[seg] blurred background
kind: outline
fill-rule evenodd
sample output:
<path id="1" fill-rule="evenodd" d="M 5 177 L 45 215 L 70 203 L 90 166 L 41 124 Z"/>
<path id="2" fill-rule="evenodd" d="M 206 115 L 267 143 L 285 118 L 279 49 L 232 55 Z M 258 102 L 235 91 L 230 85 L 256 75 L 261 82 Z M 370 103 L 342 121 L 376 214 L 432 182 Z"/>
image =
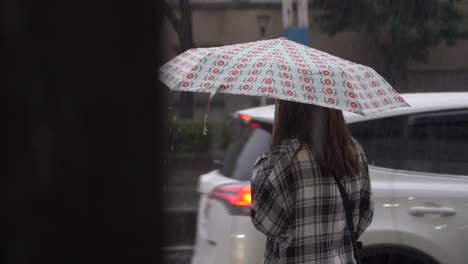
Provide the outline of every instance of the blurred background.
<path id="1" fill-rule="evenodd" d="M 158 132 L 163 124 L 161 120 L 165 107 L 154 72 L 160 59 L 159 36 L 162 16 L 155 1 L 129 4 L 110 1 L 40 1 L 9 0 L 1 2 L 2 36 L 2 62 L 6 71 L 1 86 L 7 94 L 7 120 L 3 126 L 8 133 L 4 138 L 7 144 L 7 171 L 2 178 L 2 232 L 1 263 L 159 263 L 159 190 L 162 173 L 162 159 L 158 158 L 158 151 L 165 140 L 164 134 Z"/>
<path id="2" fill-rule="evenodd" d="M 351 61 L 370 66 L 386 78 L 400 93 L 463 91 L 468 91 L 468 0 L 394 1 L 371 1 L 309 0 L 306 12 L 308 19 L 306 38 L 312 47 Z M 216 95 L 208 112 L 209 132 L 207 136 L 202 135 L 202 123 L 205 115 L 208 96 L 204 94 L 172 92 L 166 96 L 169 103 L 168 113 L 169 143 L 165 153 L 165 161 L 167 172 L 164 182 L 164 215 L 167 225 L 163 248 L 168 261 L 188 261 L 193 253 L 196 229 L 196 221 L 199 198 L 197 190 L 200 175 L 218 167 L 212 161 L 221 160 L 233 133 L 228 121 L 234 111 L 264 104 L 258 98 L 223 94 Z M 290 1 L 295 9 L 296 1 L 268 0 L 166 0 L 162 2 L 163 15 L 161 48 L 163 64 L 187 49 L 195 47 L 213 47 L 285 36 L 285 23 L 283 15 L 284 3 Z"/>
<path id="3" fill-rule="evenodd" d="M 444 1 L 384 1 L 380 4 L 373 1 L 347 1 L 351 7 L 346 7 L 338 1 L 310 1 L 308 13 L 309 21 L 310 46 L 348 60 L 373 67 L 403 92 L 458 91 L 466 90 L 468 64 L 465 49 L 468 43 L 466 22 L 468 14 L 468 5 L 466 1 Z M 181 52 L 192 47 L 213 47 L 257 40 L 283 37 L 283 22 L 281 0 L 211 0 L 172 1 L 166 0 L 168 11 L 164 12 L 161 47 L 162 51 L 162 61 L 166 62 Z M 219 95 L 210 114 L 211 118 L 221 119 L 234 110 L 251 106 L 260 103 L 250 100 L 246 100 L 241 96 Z M 198 118 L 204 115 L 206 98 L 195 93 L 193 103 L 186 105 L 184 99 L 173 94 L 174 107 L 178 107 L 179 115 L 185 116 L 185 106 L 193 116 Z M 440 9 L 449 4 L 454 7 L 444 14 L 432 14 L 433 8 Z M 173 24 L 170 12 L 176 17 L 180 16 L 180 24 Z M 373 8 L 364 6 L 371 4 L 378 5 Z M 332 16 L 323 18 L 329 11 Z M 388 34 L 395 34 L 393 40 Z"/>

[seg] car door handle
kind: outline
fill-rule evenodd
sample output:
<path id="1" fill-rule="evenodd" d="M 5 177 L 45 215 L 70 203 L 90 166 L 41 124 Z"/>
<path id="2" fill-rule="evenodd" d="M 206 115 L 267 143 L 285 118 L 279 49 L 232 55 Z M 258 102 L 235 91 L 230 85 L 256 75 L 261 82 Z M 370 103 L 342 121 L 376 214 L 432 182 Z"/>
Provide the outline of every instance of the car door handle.
<path id="1" fill-rule="evenodd" d="M 427 214 L 439 214 L 443 216 L 451 216 L 456 214 L 456 210 L 454 208 L 444 207 L 421 206 L 416 206 L 409 209 L 409 213 L 416 216 L 421 216 Z"/>

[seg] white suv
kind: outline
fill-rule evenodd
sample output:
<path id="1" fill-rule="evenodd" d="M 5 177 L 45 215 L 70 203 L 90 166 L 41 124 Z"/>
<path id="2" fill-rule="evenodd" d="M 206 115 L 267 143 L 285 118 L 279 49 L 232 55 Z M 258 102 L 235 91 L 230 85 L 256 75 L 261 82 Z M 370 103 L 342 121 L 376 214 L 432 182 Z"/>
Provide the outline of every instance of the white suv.
<path id="1" fill-rule="evenodd" d="M 467 264 L 468 257 L 468 92 L 451 93 L 424 93 L 402 94 L 403 98 L 413 107 L 393 110 L 364 117 L 344 111 L 345 118 L 354 135 L 361 143 L 368 158 L 375 208 L 373 221 L 361 238 L 365 247 L 363 258 L 365 263 L 410 263 L 414 264 L 429 263 Z M 252 226 L 250 215 L 250 179 L 254 160 L 270 145 L 274 105 L 237 111 L 234 115 L 233 129 L 236 129 L 232 144 L 226 153 L 222 167 L 200 176 L 198 189 L 200 196 L 197 220 L 196 242 L 191 264 L 227 264 L 244 263 L 249 264 L 262 263 L 266 237 Z"/>

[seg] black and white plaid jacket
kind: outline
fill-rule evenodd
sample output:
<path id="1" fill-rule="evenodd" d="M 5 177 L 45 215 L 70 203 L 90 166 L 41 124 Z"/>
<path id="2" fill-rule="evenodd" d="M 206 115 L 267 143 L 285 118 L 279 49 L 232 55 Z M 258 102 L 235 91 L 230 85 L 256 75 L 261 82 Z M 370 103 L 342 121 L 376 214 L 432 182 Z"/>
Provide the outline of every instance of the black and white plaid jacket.
<path id="1" fill-rule="evenodd" d="M 341 263 L 355 263 L 344 210 L 339 190 L 332 176 L 322 175 L 317 162 L 313 159 L 312 154 L 308 148 L 304 146 L 298 153 L 291 163 L 292 154 L 300 147 L 300 142 L 295 139 L 289 139 L 260 156 L 255 163 L 251 185 L 252 191 L 252 208 L 251 219 L 256 228 L 267 236 L 267 241 L 264 259 L 264 264 L 291 263 L 297 264 L 308 263 L 336 264 Z M 358 238 L 370 224 L 373 216 L 373 207 L 371 187 L 365 155 L 357 140 L 361 173 L 356 177 L 345 177 L 342 182 L 354 207 L 353 218 Z"/>

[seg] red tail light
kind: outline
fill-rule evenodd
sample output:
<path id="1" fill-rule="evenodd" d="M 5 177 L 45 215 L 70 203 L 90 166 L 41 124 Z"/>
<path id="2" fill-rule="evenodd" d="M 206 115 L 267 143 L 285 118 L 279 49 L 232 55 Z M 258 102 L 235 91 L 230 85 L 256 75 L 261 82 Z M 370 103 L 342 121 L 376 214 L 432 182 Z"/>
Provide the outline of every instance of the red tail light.
<path id="1" fill-rule="evenodd" d="M 243 120 L 247 121 L 251 121 L 252 119 L 252 117 L 247 115 L 240 115 L 240 118 Z"/>
<path id="2" fill-rule="evenodd" d="M 233 215 L 250 215 L 250 210 L 252 202 L 251 195 L 251 189 L 250 185 L 240 184 L 229 184 L 220 186 L 214 189 L 210 196 L 212 198 L 216 199 L 220 201 L 227 206 L 229 213 Z"/>
<path id="3" fill-rule="evenodd" d="M 251 125 L 250 126 L 254 128 L 260 128 L 261 126 L 259 123 L 253 122 L 249 124 Z"/>

